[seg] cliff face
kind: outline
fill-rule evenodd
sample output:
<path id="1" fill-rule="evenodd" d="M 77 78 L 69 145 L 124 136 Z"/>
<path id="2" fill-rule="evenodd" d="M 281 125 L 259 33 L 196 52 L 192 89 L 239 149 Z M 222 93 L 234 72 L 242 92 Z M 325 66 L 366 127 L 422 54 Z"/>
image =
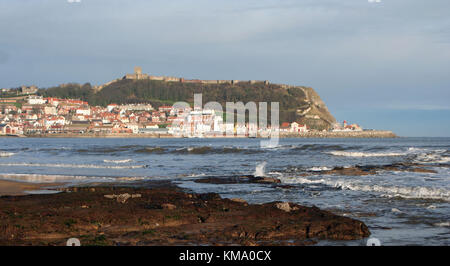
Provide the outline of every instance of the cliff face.
<path id="1" fill-rule="evenodd" d="M 308 125 L 309 127 L 319 129 L 326 129 L 330 128 L 332 124 L 336 122 L 336 120 L 334 117 L 329 111 L 327 107 L 318 94 L 316 93 L 314 89 L 308 87 L 304 87 L 303 89 L 305 93 L 305 100 L 307 104 L 302 108 L 297 111 L 297 113 L 299 116 L 299 121 Z"/>
<path id="2" fill-rule="evenodd" d="M 266 82 L 247 82 L 216 84 L 210 84 L 160 81 L 154 80 L 130 80 L 124 79 L 110 83 L 100 89 L 92 87 L 88 84 L 75 86 L 62 86 L 41 90 L 40 94 L 47 97 L 78 98 L 89 102 L 89 104 L 105 106 L 111 103 L 123 104 L 128 103 L 150 103 L 156 107 L 163 105 L 170 105 L 178 101 L 193 103 L 193 97 L 195 93 L 203 93 L 203 104 L 211 101 L 220 102 L 224 108 L 227 102 L 273 102 L 280 102 L 280 122 L 299 122 L 307 125 L 311 128 L 321 130 L 330 128 L 335 120 L 318 94 L 312 88 L 299 86 L 291 86 L 279 84 L 270 84 Z"/>

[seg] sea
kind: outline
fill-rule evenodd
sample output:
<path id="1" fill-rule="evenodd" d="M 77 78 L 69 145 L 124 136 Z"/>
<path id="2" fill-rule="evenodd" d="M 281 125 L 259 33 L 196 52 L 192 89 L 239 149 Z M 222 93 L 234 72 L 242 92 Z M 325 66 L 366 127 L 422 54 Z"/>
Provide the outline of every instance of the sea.
<path id="1" fill-rule="evenodd" d="M 42 183 L 63 182 L 67 185 L 101 182 L 118 182 L 142 184 L 146 180 L 170 180 L 188 191 L 200 193 L 215 192 L 226 198 L 241 198 L 253 204 L 277 201 L 288 201 L 307 206 L 314 206 L 363 221 L 370 229 L 372 238 L 378 239 L 382 245 L 450 245 L 450 138 L 336 139 L 281 139 L 278 146 L 261 146 L 261 140 L 246 138 L 212 139 L 190 138 L 168 139 L 135 138 L 131 139 L 61 138 L 0 138 L 0 179 Z M 321 171 L 338 167 L 385 165 L 402 162 L 421 164 L 437 173 L 423 173 L 383 170 L 374 175 L 358 176 L 323 175 Z M 221 184 L 195 183 L 196 179 L 210 177 L 237 177 L 244 175 L 276 177 L 284 184 L 290 185 L 288 189 L 268 184 Z M 317 245 L 365 245 L 367 239 L 352 241 L 319 241 Z M 319 173 L 312 175 L 304 173 Z"/>

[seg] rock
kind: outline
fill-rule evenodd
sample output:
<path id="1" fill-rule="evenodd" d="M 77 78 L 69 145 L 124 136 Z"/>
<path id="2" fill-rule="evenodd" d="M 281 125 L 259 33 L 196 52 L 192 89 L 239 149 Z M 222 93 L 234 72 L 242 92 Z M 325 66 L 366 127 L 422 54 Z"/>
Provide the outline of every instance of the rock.
<path id="1" fill-rule="evenodd" d="M 246 204 L 247 202 L 244 200 L 240 198 L 231 198 L 230 200 L 235 202 L 242 203 Z"/>
<path id="2" fill-rule="evenodd" d="M 172 186 L 161 186 L 157 184 L 157 188 L 134 188 L 115 186 L 97 186 L 95 192 L 79 187 L 77 193 L 63 193 L 48 195 L 35 195 L 24 197 L 0 197 L 0 241 L 0 245 L 65 245 L 68 236 L 86 236 L 81 239 L 83 245 L 115 245 L 119 243 L 127 243 L 131 245 L 257 245 L 310 245 L 312 239 L 351 240 L 361 239 L 369 236 L 370 232 L 365 224 L 355 219 L 336 215 L 331 212 L 286 202 L 277 202 L 257 204 L 241 204 L 229 199 L 223 199 L 216 194 L 194 194 L 190 197 L 179 189 Z M 40 225 L 16 228 L 17 224 Z M 89 206 L 88 210 L 79 207 L 84 205 Z M 131 199 L 142 196 L 145 200 Z M 111 200 L 121 202 L 111 204 Z M 176 207 L 175 211 L 170 208 Z M 16 213 L 21 215 L 10 215 Z"/>
<path id="3" fill-rule="evenodd" d="M 173 210 L 177 208 L 176 205 L 168 203 L 164 203 L 166 204 L 162 204 L 162 208 L 164 209 Z"/>
<path id="4" fill-rule="evenodd" d="M 436 173 L 438 172 L 430 169 L 420 168 L 413 168 L 409 170 L 412 172 L 423 173 Z"/>
<path id="5" fill-rule="evenodd" d="M 140 198 L 141 196 L 141 194 L 134 194 L 132 195 L 128 193 L 123 193 L 125 194 L 114 195 L 116 194 L 108 195 L 104 195 L 105 198 L 114 199 L 115 199 L 120 203 L 126 203 L 126 201 L 130 198 Z"/>
<path id="6" fill-rule="evenodd" d="M 291 207 L 289 202 L 283 202 L 281 203 L 276 203 L 275 205 L 277 208 L 286 212 L 290 212 L 293 211 L 298 210 L 298 207 Z"/>
<path id="7" fill-rule="evenodd" d="M 278 183 L 282 182 L 278 179 L 277 178 L 263 177 L 264 178 L 257 179 L 256 182 L 261 183 Z"/>

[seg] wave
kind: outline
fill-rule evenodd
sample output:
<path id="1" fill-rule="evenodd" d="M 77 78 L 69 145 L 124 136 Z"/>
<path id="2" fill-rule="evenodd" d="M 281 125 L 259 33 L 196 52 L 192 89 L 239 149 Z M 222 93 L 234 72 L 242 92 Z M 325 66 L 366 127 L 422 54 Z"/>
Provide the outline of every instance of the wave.
<path id="1" fill-rule="evenodd" d="M 176 149 L 172 152 L 182 154 L 221 154 L 238 153 L 249 154 L 263 152 L 263 151 L 256 149 L 245 148 L 233 147 L 219 147 L 203 146 L 200 146 L 196 147 L 184 147 Z"/>
<path id="2" fill-rule="evenodd" d="M 15 153 L 7 152 L 0 152 L 0 157 L 10 157 L 14 155 L 15 155 Z"/>
<path id="3" fill-rule="evenodd" d="M 104 169 L 131 169 L 146 168 L 149 166 L 147 165 L 142 165 L 120 166 L 99 165 L 87 164 L 52 164 L 30 163 L 2 163 L 0 166 L 9 166 L 30 167 L 40 167 L 61 168 L 83 168 Z"/>
<path id="4" fill-rule="evenodd" d="M 23 182 L 34 183 L 67 183 L 71 182 L 94 181 L 111 181 L 115 180 L 114 178 L 102 177 L 75 176 L 63 175 L 53 175 L 31 174 L 0 174 L 0 179 L 7 180 Z"/>
<path id="5" fill-rule="evenodd" d="M 326 171 L 332 170 L 332 168 L 324 166 L 321 166 L 317 167 L 312 167 L 307 169 L 307 171 L 311 171 L 315 172 Z"/>
<path id="6" fill-rule="evenodd" d="M 128 150 L 120 147 L 116 148 L 100 148 L 84 149 L 80 149 L 76 150 L 77 153 L 86 154 L 108 154 L 112 153 L 121 152 L 127 151 Z"/>
<path id="7" fill-rule="evenodd" d="M 267 164 L 267 162 L 263 162 L 259 164 L 256 167 L 253 175 L 256 177 L 264 177 L 265 175 L 265 168 Z"/>
<path id="8" fill-rule="evenodd" d="M 311 150 L 315 151 L 328 150 L 340 150 L 355 149 L 360 148 L 359 146 L 349 147 L 344 146 L 340 145 L 324 144 L 303 144 L 305 145 L 291 147 L 294 150 Z"/>
<path id="9" fill-rule="evenodd" d="M 439 227 L 450 227 L 450 222 L 443 222 L 439 223 L 435 223 L 432 225 Z"/>
<path id="10" fill-rule="evenodd" d="M 310 179 L 303 177 L 291 177 L 289 178 L 283 177 L 282 181 L 286 183 L 313 184 L 322 184 L 343 190 L 347 190 L 367 192 L 375 192 L 380 193 L 384 196 L 389 197 L 398 197 L 410 199 L 429 199 L 450 201 L 450 190 L 441 188 L 423 187 L 401 187 L 397 186 L 375 185 L 363 184 L 358 182 L 347 180 L 314 179 Z"/>
<path id="11" fill-rule="evenodd" d="M 123 160 L 103 160 L 103 162 L 108 163 L 112 163 L 119 164 L 128 163 L 134 160 L 130 159 L 125 159 Z"/>
<path id="12" fill-rule="evenodd" d="M 327 153 L 335 156 L 354 157 L 385 157 L 400 156 L 404 156 L 408 154 L 409 153 L 403 152 L 405 153 L 393 152 L 377 152 L 379 153 L 371 152 L 358 152 L 340 151 L 332 151 L 328 152 L 325 153 Z"/>
<path id="13" fill-rule="evenodd" d="M 22 182 L 33 183 L 71 183 L 94 182 L 120 182 L 139 181 L 144 180 L 149 178 L 147 177 L 111 177 L 89 176 L 63 175 L 56 175 L 34 174 L 0 174 L 0 179 L 7 180 Z"/>
<path id="14" fill-rule="evenodd" d="M 144 147 L 146 148 L 142 148 L 135 151 L 137 153 L 163 153 L 167 150 L 166 149 L 159 147 Z"/>
<path id="15" fill-rule="evenodd" d="M 415 162 L 420 163 L 432 163 L 445 164 L 450 162 L 450 158 L 448 155 L 448 150 L 443 149 L 433 150 L 421 149 L 423 150 L 412 150 L 415 151 L 421 151 L 416 156 L 414 160 Z"/>

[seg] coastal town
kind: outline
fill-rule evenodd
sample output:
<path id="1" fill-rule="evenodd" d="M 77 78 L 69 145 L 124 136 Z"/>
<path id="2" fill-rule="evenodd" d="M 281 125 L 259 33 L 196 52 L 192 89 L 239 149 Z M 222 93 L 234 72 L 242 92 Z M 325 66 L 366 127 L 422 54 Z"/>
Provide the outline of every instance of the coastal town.
<path id="1" fill-rule="evenodd" d="M 84 135 L 105 136 L 109 135 L 169 137 L 173 136 L 182 137 L 221 137 L 225 136 L 246 137 L 269 136 L 274 129 L 269 126 L 260 129 L 257 124 L 245 123 L 227 123 L 224 119 L 224 114 L 209 109 L 194 109 L 190 107 L 178 108 L 166 105 L 155 108 L 149 103 L 135 104 L 110 104 L 104 107 L 98 106 L 91 106 L 85 101 L 74 99 L 45 98 L 36 94 L 37 88 L 33 86 L 29 87 L 24 86 L 20 89 L 21 97 L 0 98 L 0 135 L 33 136 L 79 136 Z M 280 134 L 301 134 L 313 131 L 306 125 L 296 122 L 282 122 L 278 129 Z M 336 132 L 355 131 L 362 131 L 361 127 L 356 124 L 348 124 L 344 120 L 343 124 L 336 123 L 332 130 Z"/>

